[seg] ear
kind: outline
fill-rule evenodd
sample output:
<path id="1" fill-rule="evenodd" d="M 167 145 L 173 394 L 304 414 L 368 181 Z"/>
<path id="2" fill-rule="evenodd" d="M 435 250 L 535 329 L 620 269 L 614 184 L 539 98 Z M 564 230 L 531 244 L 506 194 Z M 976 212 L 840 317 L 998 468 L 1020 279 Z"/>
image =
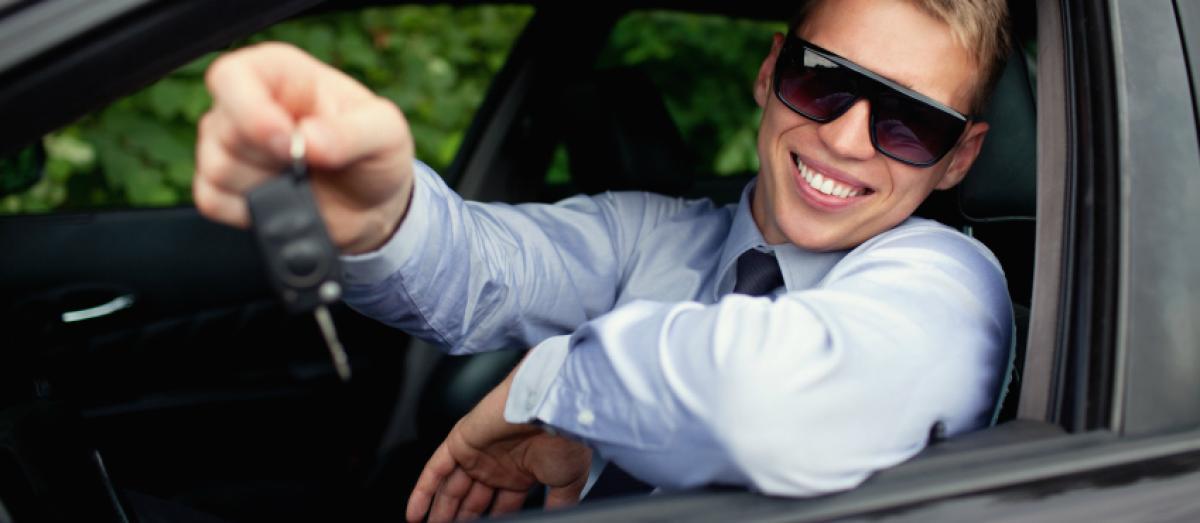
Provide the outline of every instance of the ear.
<path id="1" fill-rule="evenodd" d="M 970 124 L 962 140 L 951 153 L 949 166 L 935 188 L 941 190 L 951 188 L 960 183 L 967 173 L 980 152 L 985 137 L 989 128 L 987 122 L 975 122 Z"/>
<path id="2" fill-rule="evenodd" d="M 754 86 L 754 97 L 757 104 L 760 108 L 765 108 L 768 99 L 772 90 L 772 78 L 776 61 L 783 44 L 784 38 L 781 33 L 774 33 L 772 47 L 768 55 L 761 64 Z"/>

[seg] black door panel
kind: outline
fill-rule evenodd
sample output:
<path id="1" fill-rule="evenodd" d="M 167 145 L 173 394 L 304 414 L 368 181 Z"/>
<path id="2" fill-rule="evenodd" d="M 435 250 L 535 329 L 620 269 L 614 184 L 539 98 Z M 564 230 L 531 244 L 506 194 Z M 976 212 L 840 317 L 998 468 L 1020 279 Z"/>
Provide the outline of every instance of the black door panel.
<path id="1" fill-rule="evenodd" d="M 83 444 L 93 445 L 104 455 L 115 481 L 125 487 L 207 506 L 239 489 L 276 489 L 293 494 L 352 477 L 369 464 L 401 378 L 407 336 L 339 305 L 332 310 L 355 373 L 349 385 L 339 382 L 312 317 L 287 315 L 268 288 L 252 238 L 245 232 L 207 222 L 192 209 L 180 208 L 69 215 L 23 216 L 0 218 L 0 320 L 3 336 L 0 348 L 0 411 L 21 406 L 33 398 L 48 398 L 71 406 L 84 420 Z"/>

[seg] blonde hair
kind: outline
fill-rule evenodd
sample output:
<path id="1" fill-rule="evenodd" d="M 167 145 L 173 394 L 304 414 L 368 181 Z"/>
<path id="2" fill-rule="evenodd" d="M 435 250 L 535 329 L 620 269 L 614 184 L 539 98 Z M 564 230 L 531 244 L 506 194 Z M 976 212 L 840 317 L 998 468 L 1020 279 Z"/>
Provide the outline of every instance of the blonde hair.
<path id="1" fill-rule="evenodd" d="M 950 27 L 955 40 L 969 52 L 980 69 L 980 81 L 976 89 L 976 96 L 971 108 L 973 115 L 981 112 L 997 81 L 1012 50 L 1007 0 L 905 0 Z M 805 20 L 815 6 L 819 5 L 822 0 L 808 0 L 798 9 L 789 26 L 790 31 L 795 31 Z"/>

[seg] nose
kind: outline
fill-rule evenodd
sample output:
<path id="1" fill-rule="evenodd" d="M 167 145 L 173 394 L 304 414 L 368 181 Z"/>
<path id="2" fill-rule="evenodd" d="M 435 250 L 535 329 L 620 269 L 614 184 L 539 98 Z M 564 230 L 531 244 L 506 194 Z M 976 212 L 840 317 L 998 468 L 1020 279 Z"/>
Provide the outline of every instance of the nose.
<path id="1" fill-rule="evenodd" d="M 869 159 L 876 153 L 870 139 L 869 122 L 870 109 L 867 99 L 860 99 L 850 108 L 836 119 L 819 126 L 818 135 L 830 150 L 845 158 L 861 160 Z"/>

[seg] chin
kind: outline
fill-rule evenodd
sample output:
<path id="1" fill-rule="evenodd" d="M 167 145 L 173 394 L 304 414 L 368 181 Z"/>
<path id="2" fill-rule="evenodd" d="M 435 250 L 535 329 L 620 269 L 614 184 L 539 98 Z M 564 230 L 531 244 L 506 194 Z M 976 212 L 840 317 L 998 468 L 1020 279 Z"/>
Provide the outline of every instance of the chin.
<path id="1" fill-rule="evenodd" d="M 816 252 L 837 250 L 842 249 L 847 242 L 845 236 L 837 232 L 817 227 L 814 223 L 809 222 L 800 225 L 779 227 L 789 242 L 803 249 Z"/>

